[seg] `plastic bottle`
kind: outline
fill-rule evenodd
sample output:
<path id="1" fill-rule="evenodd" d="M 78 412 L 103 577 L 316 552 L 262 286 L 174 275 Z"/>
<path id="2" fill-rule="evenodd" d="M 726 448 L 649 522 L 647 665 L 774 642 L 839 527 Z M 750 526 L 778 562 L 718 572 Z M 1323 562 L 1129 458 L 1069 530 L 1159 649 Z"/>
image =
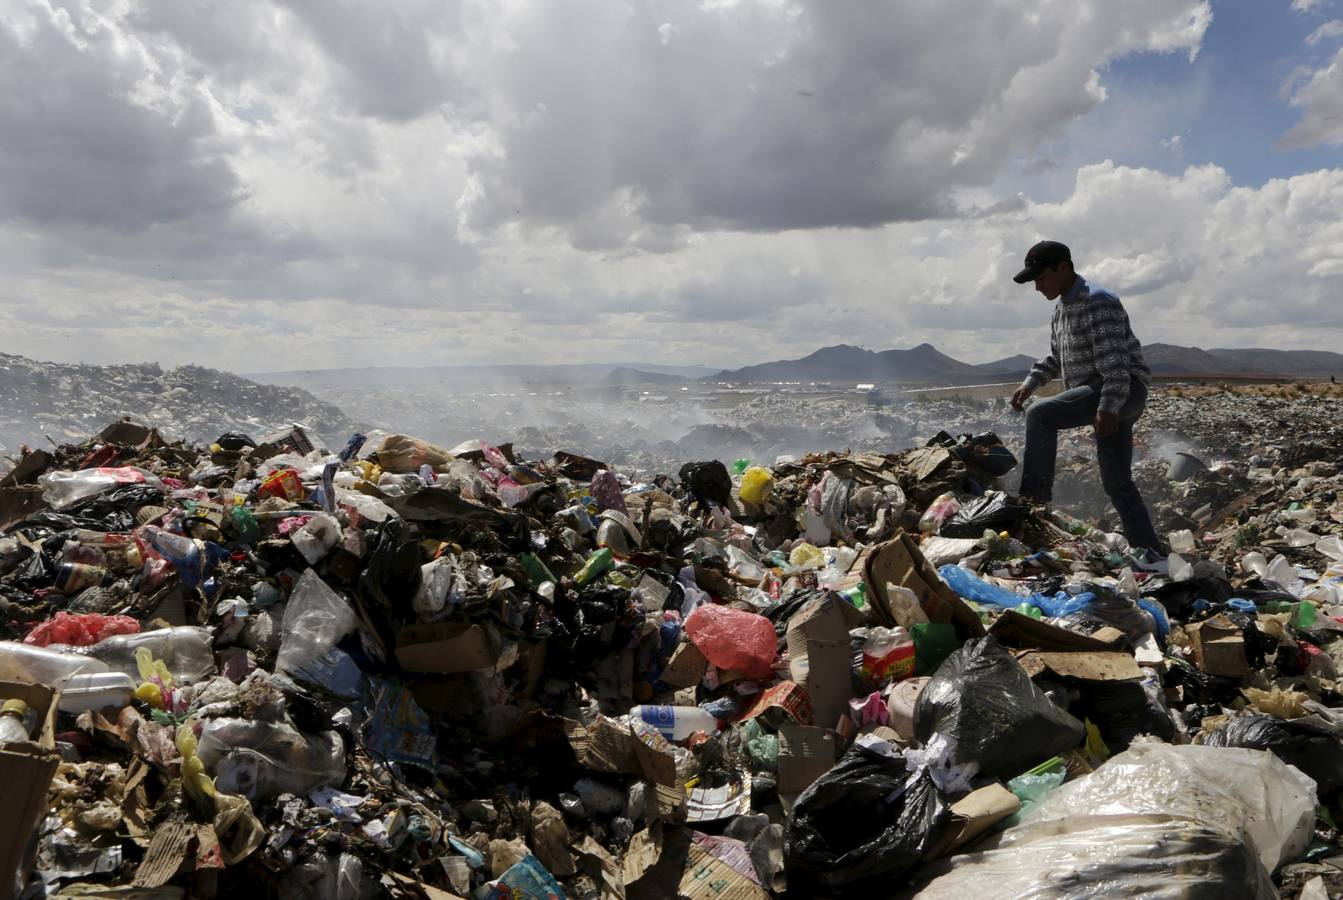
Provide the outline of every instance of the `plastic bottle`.
<path id="1" fill-rule="evenodd" d="M 0 708 L 0 746 L 12 743 L 29 741 L 32 736 L 28 725 L 29 707 L 23 700 L 15 698 L 6 700 Z"/>
<path id="2" fill-rule="evenodd" d="M 118 672 L 102 672 L 75 675 L 66 683 L 60 694 L 59 709 L 63 712 L 79 714 L 86 711 L 108 707 L 124 707 L 129 703 L 136 686 L 135 680 L 128 675 Z"/>
<path id="3" fill-rule="evenodd" d="M 630 709 L 630 716 L 656 728 L 663 736 L 672 741 L 683 741 L 698 732 L 713 734 L 718 731 L 718 721 L 712 714 L 698 707 L 661 706 L 657 705 L 641 705 Z"/>
<path id="4" fill-rule="evenodd" d="M 200 681 L 214 674 L 216 669 L 210 628 L 195 626 L 181 626 L 125 635 L 117 635 L 88 646 L 50 645 L 49 650 L 89 657 L 103 664 L 102 671 L 116 671 L 138 678 L 139 670 L 135 657 L 137 649 L 146 648 L 156 660 L 162 660 L 176 681 L 187 683 Z"/>
<path id="5" fill-rule="evenodd" d="M 45 684 L 57 688 L 62 687 L 71 677 L 81 673 L 107 672 L 108 668 L 106 664 L 90 657 L 61 652 L 60 648 L 40 647 L 14 641 L 2 641 L 0 645 L 0 680 Z"/>
<path id="6" fill-rule="evenodd" d="M 1196 552 L 1196 544 L 1194 536 L 1190 530 L 1186 529 L 1172 532 L 1168 535 L 1168 540 L 1171 552 L 1178 554 L 1190 554 Z"/>
<path id="7" fill-rule="evenodd" d="M 102 566 L 78 562 L 63 562 L 58 568 L 54 581 L 54 586 L 65 595 L 72 596 L 88 588 L 103 584 L 109 571 Z"/>

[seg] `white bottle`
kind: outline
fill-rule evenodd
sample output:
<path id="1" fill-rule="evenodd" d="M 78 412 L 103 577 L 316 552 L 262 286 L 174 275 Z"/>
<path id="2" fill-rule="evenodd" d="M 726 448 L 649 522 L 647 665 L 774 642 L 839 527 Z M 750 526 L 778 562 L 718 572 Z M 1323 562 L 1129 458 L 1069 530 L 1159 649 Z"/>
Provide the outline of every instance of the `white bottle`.
<path id="1" fill-rule="evenodd" d="M 640 705 L 632 708 L 629 713 L 631 717 L 642 721 L 655 728 L 671 741 L 683 741 L 699 731 L 712 735 L 718 730 L 718 720 L 710 713 L 698 707 L 661 706 L 657 705 Z"/>
<path id="2" fill-rule="evenodd" d="M 10 699 L 5 701 L 0 709 L 0 746 L 12 743 L 29 741 L 31 737 L 27 723 L 29 707 L 22 699 Z"/>

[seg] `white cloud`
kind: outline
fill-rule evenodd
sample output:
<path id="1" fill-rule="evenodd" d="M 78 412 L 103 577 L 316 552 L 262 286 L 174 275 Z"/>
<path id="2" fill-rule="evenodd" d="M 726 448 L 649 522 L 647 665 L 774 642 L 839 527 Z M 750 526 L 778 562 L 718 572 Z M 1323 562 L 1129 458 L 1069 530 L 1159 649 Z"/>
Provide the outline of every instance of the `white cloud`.
<path id="1" fill-rule="evenodd" d="M 27 0 L 0 8 L 0 327 L 19 351 L 44 359 L 191 361 L 235 369 L 514 359 L 745 363 L 843 342 L 886 348 L 928 341 L 971 360 L 1039 350 L 1047 308 L 1009 280 L 1027 246 L 1043 234 L 1072 243 L 1081 266 L 1124 294 L 1145 340 L 1311 345 L 1343 284 L 1342 235 L 1333 212 L 1343 200 L 1343 172 L 1322 172 L 1246 190 L 1211 165 L 1173 176 L 1105 163 L 1082 168 L 1055 204 L 995 189 L 1006 163 L 1033 155 L 1105 100 L 1107 62 L 1137 52 L 1196 52 L 1211 15 L 1207 2 L 1071 0 L 1035 17 L 1027 0 L 861 3 L 743 0 L 681 4 L 652 0 L 573 5 L 476 0 L 390 0 L 385 4 L 185 0 Z M 1315 72 L 1293 96 L 1307 119 L 1324 104 L 1309 88 Z M 1172 127 L 1140 136 L 1149 150 Z"/>
<path id="2" fill-rule="evenodd" d="M 1326 64 L 1316 69 L 1303 68 L 1298 70 L 1285 89 L 1291 105 L 1301 110 L 1301 118 L 1281 139 L 1280 144 L 1285 148 L 1304 148 L 1327 144 L 1336 146 L 1343 145 L 1343 47 L 1341 47 Z"/>
<path id="3" fill-rule="evenodd" d="M 1294 10 L 1300 12 L 1312 12 L 1322 8 L 1327 4 L 1328 0 L 1292 0 L 1291 7 Z"/>
<path id="4" fill-rule="evenodd" d="M 1321 41 L 1335 38 L 1343 36 L 1343 20 L 1332 20 L 1321 25 L 1306 38 L 1306 44 L 1309 46 L 1314 46 Z"/>

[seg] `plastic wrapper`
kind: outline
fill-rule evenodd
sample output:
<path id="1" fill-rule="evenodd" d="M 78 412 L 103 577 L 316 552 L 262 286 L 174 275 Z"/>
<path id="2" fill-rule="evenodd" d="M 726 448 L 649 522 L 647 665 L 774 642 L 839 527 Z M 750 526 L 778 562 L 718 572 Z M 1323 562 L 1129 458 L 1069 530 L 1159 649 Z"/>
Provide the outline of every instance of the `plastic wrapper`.
<path id="1" fill-rule="evenodd" d="M 1011 497 L 1004 492 L 995 491 L 962 505 L 941 527 L 939 534 L 945 537 L 962 538 L 979 538 L 986 530 L 997 532 L 1007 529 L 1022 520 L 1029 512 L 1028 507 L 1019 500 Z"/>
<path id="2" fill-rule="evenodd" d="M 960 503 L 952 493 L 944 493 L 936 498 L 928 507 L 920 518 L 918 525 L 919 531 L 923 533 L 939 534 L 941 529 L 945 522 L 957 513 L 960 508 Z M 977 533 L 974 537 L 980 537 Z"/>
<path id="3" fill-rule="evenodd" d="M 204 722 L 196 751 L 207 770 L 216 776 L 218 791 L 242 795 L 253 801 L 270 798 L 282 793 L 302 794 L 321 787 L 340 785 L 346 776 L 345 751 L 340 737 L 334 730 L 306 736 L 286 723 L 224 718 Z"/>
<path id="4" fill-rule="evenodd" d="M 1270 751 L 1284 762 L 1297 768 L 1315 781 L 1321 798 L 1328 798 L 1343 786 L 1343 744 L 1330 728 L 1309 719 L 1286 720 L 1275 716 L 1250 714 L 1230 719 L 1205 737 L 1204 746 L 1229 748 L 1234 747 Z"/>
<path id="5" fill-rule="evenodd" d="M 886 896 L 901 874 L 918 864 L 951 812 L 926 770 L 911 780 L 902 757 L 884 755 L 856 745 L 829 771 L 799 795 L 786 826 L 784 851 L 790 892 L 803 896 Z"/>
<path id="6" fill-rule="evenodd" d="M 708 661 L 719 668 L 738 670 L 749 678 L 764 678 L 771 674 L 777 651 L 777 640 L 774 625 L 763 616 L 714 604 L 705 604 L 696 609 L 687 619 L 685 629 L 691 640 Z"/>
<path id="7" fill-rule="evenodd" d="M 282 626 L 283 635 L 276 662 L 276 670 L 292 673 L 322 657 L 345 635 L 355 628 L 355 613 L 349 603 L 328 586 L 313 569 L 304 571 L 294 588 L 286 606 Z"/>
<path id="8" fill-rule="evenodd" d="M 1085 736 L 1084 724 L 1057 706 L 1036 686 L 1010 653 L 989 636 L 969 642 L 945 660 L 920 694 L 915 709 L 915 735 L 925 745 L 937 735 L 945 735 L 953 749 L 955 761 L 963 766 L 978 765 L 978 774 L 1013 777 L 1042 760 L 1077 746 Z"/>

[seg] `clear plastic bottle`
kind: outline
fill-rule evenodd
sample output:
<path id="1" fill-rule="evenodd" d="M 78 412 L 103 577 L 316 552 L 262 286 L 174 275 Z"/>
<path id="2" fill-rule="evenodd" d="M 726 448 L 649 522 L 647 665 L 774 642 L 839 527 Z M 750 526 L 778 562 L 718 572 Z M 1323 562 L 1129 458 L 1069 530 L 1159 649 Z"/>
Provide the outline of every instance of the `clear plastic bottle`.
<path id="1" fill-rule="evenodd" d="M 193 626 L 181 626 L 125 635 L 117 635 L 91 645 L 79 647 L 53 644 L 49 649 L 64 653 L 86 656 L 104 664 L 98 671 L 116 671 L 138 678 L 139 670 L 135 657 L 136 650 L 143 647 L 148 649 L 153 658 L 162 660 L 175 679 L 183 683 L 195 683 L 216 673 L 211 630 L 205 627 Z"/>
<path id="2" fill-rule="evenodd" d="M 59 689 L 74 675 L 109 671 L 107 665 L 97 659 L 71 653 L 63 653 L 59 647 L 40 647 L 16 641 L 2 641 L 0 645 L 0 680 L 45 684 Z"/>
<path id="3" fill-rule="evenodd" d="M 29 708 L 25 701 L 16 698 L 7 700 L 0 707 L 0 746 L 12 743 L 28 741 L 32 737 L 28 723 Z"/>
<path id="4" fill-rule="evenodd" d="M 651 705 L 634 706 L 630 711 L 630 716 L 656 728 L 663 736 L 672 741 L 683 741 L 698 732 L 713 734 L 718 731 L 718 720 L 710 713 L 698 707 L 686 707 Z"/>

